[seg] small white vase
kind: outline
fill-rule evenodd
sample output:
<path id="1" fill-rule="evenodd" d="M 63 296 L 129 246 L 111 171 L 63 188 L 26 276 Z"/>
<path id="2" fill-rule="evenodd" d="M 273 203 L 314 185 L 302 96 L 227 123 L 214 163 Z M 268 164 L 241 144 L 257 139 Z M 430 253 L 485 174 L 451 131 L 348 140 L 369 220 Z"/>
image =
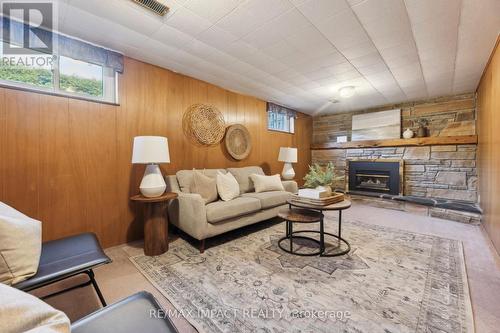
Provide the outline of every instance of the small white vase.
<path id="1" fill-rule="evenodd" d="M 414 134 L 414 132 L 409 128 L 407 129 L 403 132 L 403 137 L 404 139 L 408 139 L 413 138 Z"/>

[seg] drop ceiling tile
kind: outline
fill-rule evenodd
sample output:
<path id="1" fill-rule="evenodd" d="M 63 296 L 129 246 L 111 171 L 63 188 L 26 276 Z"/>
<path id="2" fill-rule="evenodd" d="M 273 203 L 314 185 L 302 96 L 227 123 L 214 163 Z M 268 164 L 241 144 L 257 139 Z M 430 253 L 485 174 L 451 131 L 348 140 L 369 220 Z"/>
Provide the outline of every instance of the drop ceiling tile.
<path id="1" fill-rule="evenodd" d="M 349 9 L 349 7 L 345 0 L 308 0 L 297 6 L 300 11 L 313 22 L 318 22 L 341 12 Z"/>
<path id="2" fill-rule="evenodd" d="M 223 49 L 228 47 L 232 43 L 238 40 L 237 37 L 222 29 L 216 26 L 213 26 L 199 34 L 196 38 L 210 45 Z"/>
<path id="3" fill-rule="evenodd" d="M 170 26 L 166 25 L 162 25 L 157 31 L 151 34 L 151 38 L 161 42 L 168 45 L 177 46 L 175 47 L 183 48 L 194 41 L 193 37 L 185 33 Z"/>
<path id="4" fill-rule="evenodd" d="M 185 3 L 185 7 L 189 9 L 200 17 L 204 18 L 213 23 L 215 23 L 223 17 L 233 11 L 237 6 L 243 2 L 243 0 L 212 0 L 208 1 L 204 0 L 190 0 Z"/>
<path id="5" fill-rule="evenodd" d="M 168 20 L 167 18 L 166 24 L 183 32 L 192 36 L 195 36 L 211 27 L 213 25 L 210 21 L 199 16 L 188 9 L 181 6 Z"/>
<path id="6" fill-rule="evenodd" d="M 286 0 L 274 0 L 270 1 L 264 0 L 250 0 L 243 3 L 230 13 L 217 22 L 218 26 L 238 37 L 243 37 L 274 18 L 293 8 L 292 4 Z"/>

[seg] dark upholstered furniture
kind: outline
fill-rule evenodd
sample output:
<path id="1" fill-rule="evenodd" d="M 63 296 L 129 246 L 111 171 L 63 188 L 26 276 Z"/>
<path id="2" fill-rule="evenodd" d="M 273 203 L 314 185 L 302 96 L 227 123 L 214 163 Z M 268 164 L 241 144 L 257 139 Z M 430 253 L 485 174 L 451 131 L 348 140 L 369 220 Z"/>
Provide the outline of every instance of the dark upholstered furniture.
<path id="1" fill-rule="evenodd" d="M 178 331 L 152 295 L 146 292 L 140 292 L 123 300 L 101 309 L 73 323 L 71 331 L 75 333 L 135 333 L 139 332 L 144 333 L 177 333 Z"/>
<path id="2" fill-rule="evenodd" d="M 62 239 L 45 242 L 42 245 L 41 256 L 37 273 L 33 277 L 12 286 L 16 288 L 27 292 L 80 274 L 87 274 L 90 280 L 79 285 L 45 296 L 45 298 L 77 288 L 87 286 L 92 284 L 103 306 L 107 306 L 94 277 L 93 269 L 104 264 L 110 263 L 111 259 L 104 253 L 94 233 L 84 233 L 78 235 L 67 237 Z"/>

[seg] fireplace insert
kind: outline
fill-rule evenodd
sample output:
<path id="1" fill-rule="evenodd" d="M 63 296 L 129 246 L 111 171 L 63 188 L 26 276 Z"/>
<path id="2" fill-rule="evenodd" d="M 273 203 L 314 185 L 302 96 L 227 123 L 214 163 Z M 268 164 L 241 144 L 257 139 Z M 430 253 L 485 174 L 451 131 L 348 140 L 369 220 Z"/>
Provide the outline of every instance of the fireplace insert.
<path id="1" fill-rule="evenodd" d="M 368 192 L 394 195 L 398 195 L 402 194 L 402 161 L 384 160 L 357 160 L 355 161 L 348 161 L 348 170 L 347 191 L 350 193 L 354 193 L 363 194 Z"/>

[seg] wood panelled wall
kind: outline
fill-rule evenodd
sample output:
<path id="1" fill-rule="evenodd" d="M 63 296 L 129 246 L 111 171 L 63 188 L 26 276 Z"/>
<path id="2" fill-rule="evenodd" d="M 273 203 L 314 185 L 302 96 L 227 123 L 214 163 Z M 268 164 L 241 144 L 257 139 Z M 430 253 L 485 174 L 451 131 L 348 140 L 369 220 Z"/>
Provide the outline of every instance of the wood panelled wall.
<path id="1" fill-rule="evenodd" d="M 295 165 L 298 180 L 302 179 L 310 162 L 310 146 L 312 134 L 312 118 L 299 113 L 295 135 L 267 130 L 266 103 L 259 99 L 234 93 L 204 82 L 126 57 L 124 74 L 119 79 L 120 107 L 66 98 L 0 88 L 0 200 L 43 222 L 43 239 L 48 240 L 86 231 L 95 232 L 105 248 L 143 237 L 140 209 L 129 202 L 129 196 L 136 194 L 145 167 L 131 164 L 132 141 L 135 135 L 159 135 L 168 137 L 171 163 L 161 166 L 165 173 L 172 174 L 181 169 L 204 168 L 219 168 L 256 165 L 261 165 L 267 173 L 281 173 L 282 163 L 277 161 L 279 146 L 293 146 L 299 148 L 299 163 Z M 207 147 L 198 146 L 189 141 L 182 132 L 182 118 L 184 110 L 195 102 L 213 104 L 223 112 L 226 122 L 244 124 L 251 132 L 253 147 L 250 157 L 242 161 L 235 161 L 226 153 L 222 145 Z"/>
<path id="2" fill-rule="evenodd" d="M 499 35 L 496 46 L 489 63 L 484 73 L 477 91 L 478 141 L 478 166 L 480 185 L 480 204 L 484 212 L 483 219 L 485 228 L 498 252 L 500 253 L 500 49 L 499 45 L 500 39 Z"/>

